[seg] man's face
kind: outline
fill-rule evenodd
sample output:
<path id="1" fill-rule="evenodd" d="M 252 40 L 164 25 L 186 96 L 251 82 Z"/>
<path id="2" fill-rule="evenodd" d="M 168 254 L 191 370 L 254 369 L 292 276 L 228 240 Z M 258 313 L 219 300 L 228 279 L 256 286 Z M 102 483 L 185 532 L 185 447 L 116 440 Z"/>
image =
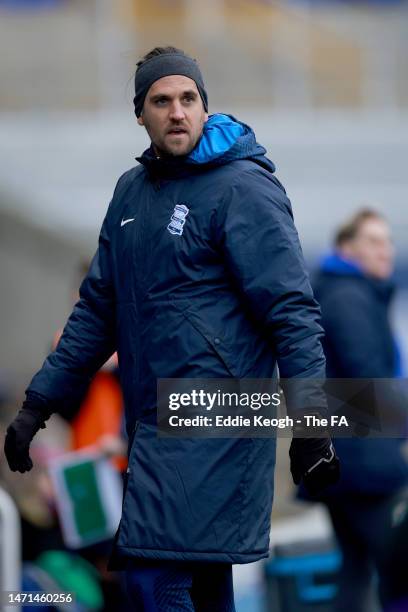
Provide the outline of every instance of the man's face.
<path id="1" fill-rule="evenodd" d="M 179 75 L 170 75 L 157 80 L 150 88 L 145 99 L 142 114 L 138 119 L 138 123 L 146 128 L 157 155 L 162 156 L 180 156 L 189 154 L 195 146 L 202 134 L 204 124 L 208 118 L 195 82 L 190 78 Z"/>
<path id="2" fill-rule="evenodd" d="M 341 249 L 345 256 L 350 258 L 357 262 L 366 274 L 375 278 L 382 279 L 388 279 L 392 273 L 394 258 L 394 248 L 391 239 L 390 229 L 388 225 L 384 220 L 375 218 L 364 220 L 355 238 L 346 243 Z"/>

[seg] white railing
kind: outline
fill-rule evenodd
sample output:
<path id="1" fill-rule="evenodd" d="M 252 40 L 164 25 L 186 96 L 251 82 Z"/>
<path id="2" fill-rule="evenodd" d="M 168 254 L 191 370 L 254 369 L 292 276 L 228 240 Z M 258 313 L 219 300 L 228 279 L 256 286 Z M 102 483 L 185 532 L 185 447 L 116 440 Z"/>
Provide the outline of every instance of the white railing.
<path id="1" fill-rule="evenodd" d="M 0 592 L 9 591 L 21 591 L 21 531 L 18 511 L 13 500 L 7 492 L 0 487 Z M 4 611 L 17 612 L 21 609 L 14 604 L 13 607 L 9 606 L 4 606 Z"/>

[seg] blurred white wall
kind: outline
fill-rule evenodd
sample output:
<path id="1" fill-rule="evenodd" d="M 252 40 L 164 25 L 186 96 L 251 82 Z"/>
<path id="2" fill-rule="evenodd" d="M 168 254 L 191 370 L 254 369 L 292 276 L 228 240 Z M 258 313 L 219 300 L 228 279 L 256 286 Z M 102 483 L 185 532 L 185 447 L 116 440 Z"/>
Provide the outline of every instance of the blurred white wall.
<path id="1" fill-rule="evenodd" d="M 232 113 L 254 127 L 259 142 L 267 148 L 269 157 L 276 163 L 278 176 L 283 182 L 292 201 L 297 223 L 306 253 L 317 253 L 328 247 L 334 227 L 360 205 L 367 203 L 374 205 L 386 214 L 393 226 L 397 248 L 401 255 L 408 250 L 406 238 L 408 227 L 408 175 L 405 168 L 408 155 L 408 113 L 332 111 L 286 113 L 246 108 L 239 110 L 227 105 L 219 110 Z M 37 226 L 59 232 L 67 239 L 95 240 L 117 179 L 124 171 L 136 164 L 135 158 L 149 144 L 145 131 L 138 126 L 130 106 L 121 113 L 48 115 L 14 114 L 0 115 L 0 130 L 3 136 L 0 144 L 0 209 L 12 210 Z"/>
<path id="2" fill-rule="evenodd" d="M 96 246 L 98 232 L 118 176 L 136 163 L 134 159 L 149 144 L 143 129 L 136 124 L 132 108 L 133 73 L 136 59 L 156 45 L 178 45 L 199 59 L 209 92 L 211 111 L 229 112 L 253 126 L 259 139 L 278 168 L 277 172 L 291 199 L 306 258 L 314 264 L 319 254 L 328 248 L 334 228 L 360 204 L 373 204 L 387 215 L 393 228 L 399 258 L 405 277 L 408 264 L 407 213 L 408 176 L 405 168 L 408 157 L 408 2 L 397 2 L 389 7 L 361 3 L 236 0 L 63 0 L 49 7 L 12 9 L 0 4 L 0 284 L 2 291 L 0 370 L 14 372 L 21 381 L 40 364 L 54 333 L 69 312 L 75 268 L 83 254 L 91 255 Z"/>
<path id="3" fill-rule="evenodd" d="M 119 175 L 136 163 L 134 158 L 149 144 L 144 129 L 138 126 L 129 106 L 124 113 L 35 115 L 22 113 L 0 115 L 0 209 L 1 231 L 0 284 L 4 296 L 2 300 L 0 368 L 18 372 L 23 378 L 40 364 L 55 331 L 63 322 L 69 309 L 71 290 L 77 263 L 83 254 L 90 254 L 95 250 L 98 232 Z M 254 127 L 259 141 L 266 146 L 270 158 L 277 164 L 277 175 L 284 184 L 292 201 L 295 218 L 307 259 L 312 263 L 329 247 L 334 228 L 361 204 L 373 204 L 389 218 L 393 229 L 399 261 L 407 270 L 408 244 L 406 240 L 408 228 L 407 202 L 408 116 L 400 113 L 372 112 L 279 113 L 256 109 L 235 109 L 226 107 L 218 110 L 229 111 Z"/>

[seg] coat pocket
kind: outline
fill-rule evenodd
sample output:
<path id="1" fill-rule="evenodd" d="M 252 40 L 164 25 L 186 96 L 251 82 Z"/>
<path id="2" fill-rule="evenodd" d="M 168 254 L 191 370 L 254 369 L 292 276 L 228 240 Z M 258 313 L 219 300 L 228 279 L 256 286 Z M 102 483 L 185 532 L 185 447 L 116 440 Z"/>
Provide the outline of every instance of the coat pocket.
<path id="1" fill-rule="evenodd" d="M 229 377 L 239 378 L 240 374 L 235 365 L 232 352 L 227 345 L 221 333 L 218 333 L 208 327 L 198 315 L 189 310 L 184 310 L 182 313 L 184 317 L 188 322 L 208 345 L 212 351 L 217 357 L 224 367 Z"/>

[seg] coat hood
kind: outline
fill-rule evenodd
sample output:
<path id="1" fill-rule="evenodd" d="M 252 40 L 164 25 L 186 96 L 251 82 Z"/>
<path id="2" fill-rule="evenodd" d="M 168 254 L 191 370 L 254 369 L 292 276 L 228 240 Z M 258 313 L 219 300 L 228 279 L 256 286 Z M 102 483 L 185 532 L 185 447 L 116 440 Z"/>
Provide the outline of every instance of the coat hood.
<path id="1" fill-rule="evenodd" d="M 186 156 L 167 158 L 157 158 L 151 145 L 137 160 L 153 173 L 175 176 L 184 175 L 222 165 L 240 159 L 250 159 L 272 173 L 275 171 L 275 165 L 265 155 L 266 149 L 256 141 L 255 133 L 248 125 L 235 119 L 232 115 L 220 114 L 215 114 L 210 116 L 204 126 L 203 133 L 195 148 Z"/>

